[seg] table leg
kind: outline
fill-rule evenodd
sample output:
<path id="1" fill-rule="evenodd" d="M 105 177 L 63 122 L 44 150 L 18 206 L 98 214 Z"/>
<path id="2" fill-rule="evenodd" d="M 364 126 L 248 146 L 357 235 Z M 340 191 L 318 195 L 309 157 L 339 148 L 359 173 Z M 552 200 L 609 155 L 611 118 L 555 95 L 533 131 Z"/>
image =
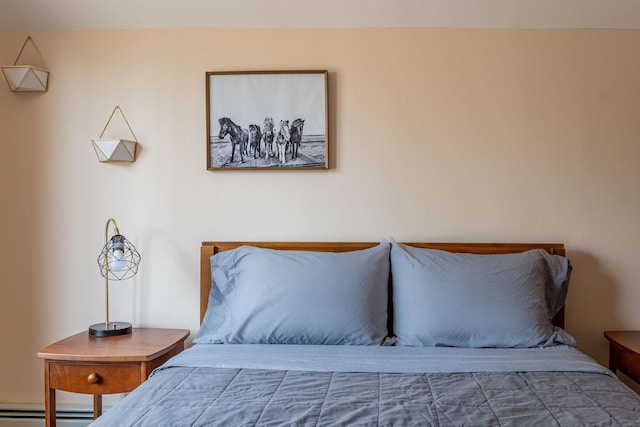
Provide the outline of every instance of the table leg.
<path id="1" fill-rule="evenodd" d="M 50 372 L 50 362 L 46 360 L 44 364 L 45 376 L 44 380 L 45 390 L 45 427 L 56 427 L 56 408 L 55 393 L 55 389 L 50 388 L 49 376 Z"/>
<path id="2" fill-rule="evenodd" d="M 93 414 L 93 418 L 95 419 L 102 415 L 102 395 L 93 395 L 93 405 L 94 409 Z"/>
<path id="3" fill-rule="evenodd" d="M 618 364 L 618 359 L 617 350 L 613 344 L 614 343 L 610 343 L 609 350 L 609 369 L 614 373 L 616 373 Z"/>

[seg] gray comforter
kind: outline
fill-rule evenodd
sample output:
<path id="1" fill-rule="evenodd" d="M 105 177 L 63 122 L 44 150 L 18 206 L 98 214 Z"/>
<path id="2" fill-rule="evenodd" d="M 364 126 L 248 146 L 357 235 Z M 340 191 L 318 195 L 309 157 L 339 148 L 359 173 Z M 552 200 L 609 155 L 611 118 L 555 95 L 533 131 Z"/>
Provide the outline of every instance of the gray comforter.
<path id="1" fill-rule="evenodd" d="M 583 354 L 572 348 L 514 350 L 327 346 L 260 346 L 196 345 L 175 358 L 154 373 L 150 379 L 93 423 L 92 427 L 115 426 L 278 426 L 355 425 L 378 426 L 521 426 L 640 425 L 640 399 L 609 372 Z"/>

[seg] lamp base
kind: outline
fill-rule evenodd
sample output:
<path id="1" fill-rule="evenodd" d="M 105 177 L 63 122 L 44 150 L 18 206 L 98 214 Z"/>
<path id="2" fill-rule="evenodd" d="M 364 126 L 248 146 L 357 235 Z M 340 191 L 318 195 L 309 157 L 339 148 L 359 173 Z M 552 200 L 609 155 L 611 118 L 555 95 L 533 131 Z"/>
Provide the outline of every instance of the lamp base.
<path id="1" fill-rule="evenodd" d="M 132 324 L 125 322 L 110 322 L 108 323 L 102 323 L 91 325 L 89 328 L 89 335 L 97 337 L 109 337 L 129 334 L 132 333 Z"/>

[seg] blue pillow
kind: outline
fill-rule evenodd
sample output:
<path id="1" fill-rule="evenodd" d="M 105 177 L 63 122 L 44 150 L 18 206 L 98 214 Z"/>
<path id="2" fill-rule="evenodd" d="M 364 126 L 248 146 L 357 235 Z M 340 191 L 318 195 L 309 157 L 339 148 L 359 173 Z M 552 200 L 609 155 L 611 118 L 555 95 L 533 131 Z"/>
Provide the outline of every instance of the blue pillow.
<path id="1" fill-rule="evenodd" d="M 243 246 L 236 249 L 219 253 L 211 257 L 212 285 L 207 312 L 194 343 L 321 344 L 381 345 L 388 334 L 387 317 L 390 243 L 383 242 L 377 246 L 368 249 L 338 253 L 277 250 Z"/>
<path id="2" fill-rule="evenodd" d="M 550 320 L 564 304 L 571 269 L 567 258 L 550 254 L 543 250 L 534 250 L 521 253 L 488 255 L 467 254 L 411 247 L 394 241 L 391 250 L 391 260 L 394 318 L 394 328 L 398 345 L 415 346 L 492 347 L 532 347 L 559 344 L 575 345 L 574 338 L 559 328 L 554 328 Z"/>

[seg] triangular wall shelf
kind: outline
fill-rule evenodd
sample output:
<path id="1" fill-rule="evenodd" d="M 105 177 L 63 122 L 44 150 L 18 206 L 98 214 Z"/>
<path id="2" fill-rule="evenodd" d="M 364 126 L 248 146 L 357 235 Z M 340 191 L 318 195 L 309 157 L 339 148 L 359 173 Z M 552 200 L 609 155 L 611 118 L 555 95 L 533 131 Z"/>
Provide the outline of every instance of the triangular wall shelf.
<path id="1" fill-rule="evenodd" d="M 42 56 L 31 36 L 28 36 L 13 65 L 0 67 L 1 68 L 12 92 L 44 92 L 48 91 L 49 72 L 46 68 L 46 65 Z M 29 65 L 19 65 L 18 62 L 26 46 L 30 40 L 36 52 L 45 66 L 45 68 Z"/>
<path id="2" fill-rule="evenodd" d="M 138 142 L 133 131 L 120 107 L 116 106 L 112 112 L 102 132 L 98 138 L 92 140 L 93 146 L 99 161 L 102 162 L 134 162 L 136 159 L 136 150 Z M 133 137 L 133 140 L 116 138 L 102 138 L 117 109 L 122 116 Z"/>
<path id="3" fill-rule="evenodd" d="M 130 162 L 135 161 L 136 147 L 136 141 L 121 139 L 98 139 L 96 140 L 92 140 L 98 158 L 100 162 L 117 161 L 126 161 Z"/>

